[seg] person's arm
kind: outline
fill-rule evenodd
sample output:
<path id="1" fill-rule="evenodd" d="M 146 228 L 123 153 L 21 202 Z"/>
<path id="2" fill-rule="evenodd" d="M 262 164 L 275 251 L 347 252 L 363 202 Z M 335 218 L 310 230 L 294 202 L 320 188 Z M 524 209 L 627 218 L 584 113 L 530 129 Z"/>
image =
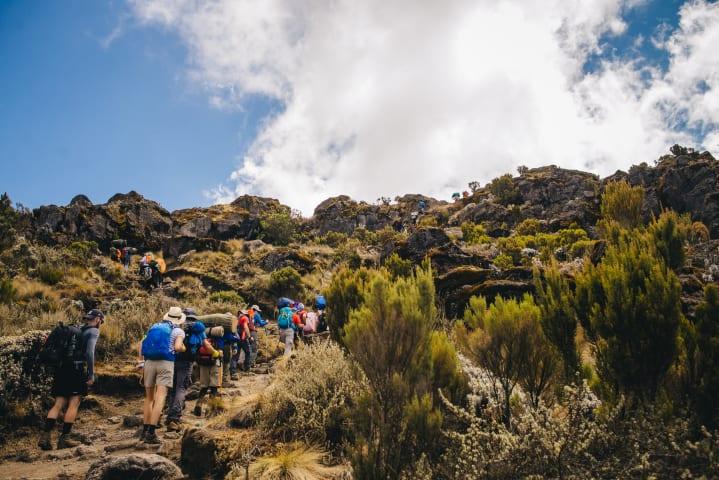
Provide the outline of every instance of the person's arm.
<path id="1" fill-rule="evenodd" d="M 250 343 L 252 340 L 252 338 L 250 334 L 249 325 L 249 320 L 245 322 L 244 321 L 243 329 L 245 337 Z"/>
<path id="2" fill-rule="evenodd" d="M 185 352 L 186 348 L 184 344 L 184 338 L 185 336 L 184 331 L 178 328 L 182 333 L 178 333 L 175 338 L 174 341 L 174 345 L 173 345 L 175 353 Z"/>
<path id="3" fill-rule="evenodd" d="M 213 357 L 214 358 L 216 358 L 220 356 L 221 352 L 220 352 L 213 347 L 209 339 L 205 338 L 203 341 L 203 346 L 207 349 L 209 350 Z"/>
<path id="4" fill-rule="evenodd" d="M 87 338 L 85 352 L 85 359 L 87 366 L 87 381 L 88 385 L 92 385 L 94 382 L 94 357 L 96 345 L 97 341 L 99 337 L 99 330 L 96 328 L 91 328 L 86 331 Z"/>
<path id="5" fill-rule="evenodd" d="M 143 368 L 144 366 L 144 357 L 142 353 L 142 345 L 146 336 L 143 336 L 142 340 L 138 343 L 138 359 L 137 368 Z"/>

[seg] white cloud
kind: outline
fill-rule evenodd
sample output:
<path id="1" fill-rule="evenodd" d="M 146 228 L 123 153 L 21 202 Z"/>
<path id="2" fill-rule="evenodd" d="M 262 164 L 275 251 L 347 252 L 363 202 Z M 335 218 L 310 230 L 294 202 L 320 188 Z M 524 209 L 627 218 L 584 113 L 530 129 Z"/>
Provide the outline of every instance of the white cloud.
<path id="1" fill-rule="evenodd" d="M 451 0 L 446 2 L 321 0 L 220 0 L 204 3 L 192 0 L 138 0 L 132 5 L 139 20 L 176 30 L 190 48 L 190 75 L 207 89 L 211 104 L 219 106 L 241 103 L 247 95 L 262 94 L 280 101 L 284 109 L 267 121 L 227 185 L 215 191 L 217 200 L 228 200 L 244 192 L 273 196 L 309 215 L 316 204 L 329 196 L 343 193 L 365 200 L 417 191 L 445 198 L 474 178 L 486 181 L 521 164 L 532 166 L 552 163 L 571 168 L 589 168 L 604 175 L 634 163 L 653 160 L 675 141 L 691 143 L 690 135 L 677 128 L 684 120 L 692 127 L 702 126 L 715 146 L 717 134 L 710 124 L 718 114 L 717 60 L 710 46 L 718 44 L 719 24 L 716 7 L 698 0 L 682 7 L 680 29 L 661 40 L 673 59 L 667 73 L 649 69 L 640 62 L 617 60 L 604 63 L 596 73 L 584 74 L 581 67 L 589 54 L 601 52 L 600 35 L 620 35 L 627 29 L 622 14 L 643 2 L 635 0 L 599 0 L 591 2 L 504 0 Z"/>

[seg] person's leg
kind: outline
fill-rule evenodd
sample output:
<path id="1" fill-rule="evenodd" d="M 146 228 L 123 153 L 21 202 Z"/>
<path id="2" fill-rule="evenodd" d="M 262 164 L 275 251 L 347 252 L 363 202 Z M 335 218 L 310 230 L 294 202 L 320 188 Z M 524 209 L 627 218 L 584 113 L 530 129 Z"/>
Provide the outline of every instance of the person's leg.
<path id="1" fill-rule="evenodd" d="M 285 346 L 284 355 L 286 356 L 291 354 L 293 348 L 294 342 L 294 329 L 287 329 L 283 331 L 284 335 L 284 340 Z"/>
<path id="2" fill-rule="evenodd" d="M 167 394 L 168 390 L 167 386 L 158 384 L 155 391 L 150 414 L 150 419 L 149 424 L 152 426 L 157 426 L 163 409 Z"/>
<path id="3" fill-rule="evenodd" d="M 155 386 L 150 387 L 145 387 L 145 397 L 143 407 L 143 423 L 145 427 L 151 423 L 152 411 L 154 402 L 155 394 Z M 147 430 L 147 428 L 144 429 Z"/>
<path id="4" fill-rule="evenodd" d="M 199 395 L 194 408 L 193 413 L 197 416 L 202 416 L 202 406 L 204 402 L 205 396 L 208 391 L 210 380 L 210 366 L 201 365 L 199 366 L 200 384 L 200 390 Z"/>
<path id="5" fill-rule="evenodd" d="M 38 443 L 39 447 L 44 450 L 52 450 L 52 438 L 51 440 L 52 431 L 55 427 L 57 419 L 65 404 L 67 399 L 63 397 L 56 397 L 55 402 L 53 406 L 48 413 Z"/>
<path id="6" fill-rule="evenodd" d="M 258 353 L 259 336 L 257 331 L 252 331 L 251 334 L 253 341 L 250 345 L 250 366 L 254 366 L 255 364 Z"/>
<path id="7" fill-rule="evenodd" d="M 250 369 L 251 356 L 250 347 L 250 343 L 247 339 L 241 342 L 240 347 L 242 350 L 244 355 L 243 364 L 242 370 L 246 372 Z"/>
<path id="8" fill-rule="evenodd" d="M 78 446 L 81 443 L 68 437 L 76 419 L 81 399 L 80 395 L 76 395 L 69 398 L 67 409 L 65 413 L 64 418 L 62 433 L 58 439 L 57 449 L 69 448 Z"/>
<path id="9" fill-rule="evenodd" d="M 175 363 L 174 384 L 173 394 L 170 399 L 170 404 L 167 415 L 168 423 L 172 421 L 180 421 L 184 407 L 186 393 L 188 388 L 191 383 L 191 376 L 192 362 L 180 361 Z"/>

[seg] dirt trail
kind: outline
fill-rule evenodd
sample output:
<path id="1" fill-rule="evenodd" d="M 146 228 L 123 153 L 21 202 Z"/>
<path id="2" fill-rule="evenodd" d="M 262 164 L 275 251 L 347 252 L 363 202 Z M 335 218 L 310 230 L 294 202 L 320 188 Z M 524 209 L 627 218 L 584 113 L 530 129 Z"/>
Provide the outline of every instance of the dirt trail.
<path id="1" fill-rule="evenodd" d="M 83 479 L 90 465 L 101 456 L 126 454 L 133 452 L 157 453 L 178 463 L 180 455 L 182 432 L 168 432 L 163 428 L 158 430 L 159 437 L 163 440 L 162 445 L 151 448 L 138 443 L 136 436 L 139 427 L 130 424 L 135 417 L 141 420 L 142 404 L 142 394 L 115 393 L 90 395 L 85 399 L 73 431 L 84 444 L 74 448 L 44 452 L 37 447 L 38 428 L 17 431 L 17 435 L 0 448 L 0 478 L 10 480 Z M 271 383 L 267 365 L 261 365 L 252 373 L 240 375 L 240 379 L 222 387 L 222 396 L 229 409 L 241 403 L 243 398 L 263 391 Z M 187 428 L 205 426 L 211 418 L 200 418 L 193 415 L 194 400 L 187 400 L 182 424 Z M 105 369 L 123 371 L 123 365 L 108 365 Z M 130 377 L 127 382 L 136 381 L 136 377 Z M 57 431 L 53 436 L 53 441 L 57 440 Z"/>

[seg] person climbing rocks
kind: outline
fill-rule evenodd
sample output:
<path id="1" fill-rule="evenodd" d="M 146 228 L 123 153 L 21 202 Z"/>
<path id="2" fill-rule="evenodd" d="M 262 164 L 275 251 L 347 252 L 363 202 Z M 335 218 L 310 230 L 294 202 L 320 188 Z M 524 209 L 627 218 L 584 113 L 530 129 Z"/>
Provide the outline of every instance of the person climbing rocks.
<path id="1" fill-rule="evenodd" d="M 261 315 L 261 310 L 259 306 L 255 304 L 250 309 L 248 313 L 252 321 L 250 323 L 250 334 L 253 340 L 250 345 L 251 354 L 250 363 L 251 368 L 255 364 L 259 349 L 259 334 L 257 329 L 265 326 L 268 322 L 263 319 Z"/>
<path id="2" fill-rule="evenodd" d="M 128 271 L 131 261 L 132 253 L 132 248 L 126 246 L 121 249 L 122 255 L 122 260 L 123 268 Z"/>
<path id="3" fill-rule="evenodd" d="M 164 316 L 162 320 L 152 325 L 141 343 L 141 348 L 140 352 L 142 359 L 138 365 L 143 371 L 145 394 L 143 410 L 143 428 L 140 439 L 143 443 L 152 444 L 157 444 L 161 443 L 155 432 L 164 406 L 168 390 L 173 387 L 173 381 L 176 353 L 185 352 L 184 338 L 185 333 L 181 326 L 187 319 L 180 307 L 172 306 Z"/>
<path id="4" fill-rule="evenodd" d="M 168 431 L 179 431 L 181 427 L 181 422 L 187 391 L 192 383 L 192 370 L 199 348 L 204 345 L 209 345 L 209 341 L 206 336 L 204 324 L 197 319 L 197 314 L 193 308 L 183 308 L 182 312 L 185 316 L 185 321 L 181 326 L 186 335 L 183 340 L 185 351 L 176 353 L 173 377 L 173 387 L 169 394 L 166 426 Z"/>
<path id="5" fill-rule="evenodd" d="M 162 275 L 160 263 L 156 260 L 151 252 L 146 252 L 140 261 L 139 266 L 139 275 L 146 285 L 157 288 L 162 284 Z"/>
<path id="6" fill-rule="evenodd" d="M 248 310 L 240 310 L 238 313 L 238 330 L 239 340 L 238 344 L 239 348 L 244 354 L 242 369 L 243 372 L 249 372 L 251 361 L 251 345 L 254 340 L 251 335 L 250 325 L 252 322 L 250 319 L 250 314 Z"/>
<path id="7" fill-rule="evenodd" d="M 209 392 L 210 397 L 216 397 L 219 395 L 218 388 L 222 386 L 223 350 L 223 346 L 225 332 L 223 327 L 216 326 L 209 329 L 209 335 L 207 340 L 199 350 L 197 356 L 197 361 L 199 369 L 200 381 L 200 391 L 193 412 L 197 416 L 202 416 L 202 407 Z"/>
<path id="8" fill-rule="evenodd" d="M 65 326 L 61 324 L 51 332 L 41 354 L 41 359 L 56 366 L 53 378 L 52 394 L 55 398 L 55 403 L 48 413 L 38 445 L 42 450 L 52 450 L 51 435 L 61 411 L 65 408 L 63 420 L 62 432 L 58 439 L 57 448 L 60 449 L 78 446 L 80 443 L 70 437 L 71 432 L 78 413 L 81 397 L 87 394 L 89 388 L 95 382 L 94 369 L 94 355 L 100 327 L 104 321 L 104 315 L 100 310 L 92 309 L 83 316 L 83 326 Z"/>
<path id="9" fill-rule="evenodd" d="M 237 370 L 239 355 L 239 343 L 240 341 L 239 332 L 234 332 L 229 329 L 224 329 L 223 342 L 222 346 L 220 347 L 223 354 L 223 378 L 226 383 L 230 381 L 238 380 Z M 229 311 L 226 315 L 232 315 Z"/>

